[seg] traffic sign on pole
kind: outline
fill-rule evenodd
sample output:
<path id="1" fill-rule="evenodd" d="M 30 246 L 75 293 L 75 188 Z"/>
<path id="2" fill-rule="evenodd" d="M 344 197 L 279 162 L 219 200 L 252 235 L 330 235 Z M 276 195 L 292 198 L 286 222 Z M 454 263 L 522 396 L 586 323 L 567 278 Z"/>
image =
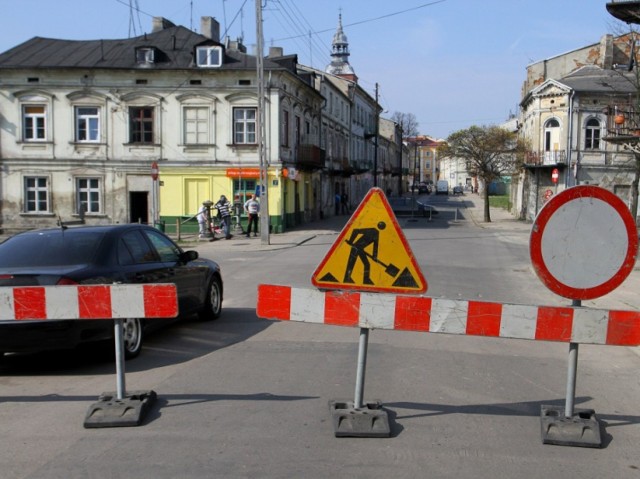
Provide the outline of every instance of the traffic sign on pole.
<path id="1" fill-rule="evenodd" d="M 533 224 L 530 240 L 531 261 L 538 276 L 547 287 L 558 295 L 575 300 L 593 299 L 605 295 L 619 286 L 630 273 L 635 265 L 638 247 L 638 236 L 634 220 L 625 203 L 614 194 L 602 188 L 589 185 L 582 185 L 567 189 L 552 197 L 541 210 Z"/>
<path id="2" fill-rule="evenodd" d="M 312 275 L 312 283 L 317 287 L 324 289 L 343 289 L 378 292 L 421 293 L 427 291 L 427 283 L 391 208 L 381 188 L 372 188 L 358 207 L 323 260 Z"/>

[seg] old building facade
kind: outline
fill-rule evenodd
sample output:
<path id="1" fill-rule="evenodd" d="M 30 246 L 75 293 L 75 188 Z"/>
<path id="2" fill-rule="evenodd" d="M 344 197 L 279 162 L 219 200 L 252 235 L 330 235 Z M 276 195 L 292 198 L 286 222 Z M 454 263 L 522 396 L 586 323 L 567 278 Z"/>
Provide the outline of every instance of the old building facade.
<path id="1" fill-rule="evenodd" d="M 629 34 L 618 37 L 605 35 L 599 43 L 532 64 L 527 68 L 527 78 L 524 84 L 519 123 L 520 133 L 531 145 L 525 159 L 523 173 L 512 189 L 514 212 L 523 219 L 532 220 L 549 198 L 563 189 L 578 184 L 591 184 L 601 186 L 612 191 L 630 205 L 631 199 L 631 186 L 635 170 L 633 154 L 617 141 L 607 141 L 620 134 L 634 135 L 637 127 L 637 95 L 639 82 L 636 69 L 630 61 L 635 41 Z"/>
<path id="2" fill-rule="evenodd" d="M 36 37 L 0 55 L 0 184 L 2 200 L 0 214 L 2 231 L 9 233 L 84 217 L 87 223 L 145 222 L 165 225 L 168 230 L 194 216 L 202 202 L 225 195 L 239 205 L 259 188 L 260 163 L 256 138 L 257 116 L 256 60 L 240 42 L 219 39 L 219 25 L 212 17 L 202 17 L 200 34 L 160 18 L 154 18 L 152 33 L 125 40 L 64 41 Z M 335 194 L 345 192 L 356 202 L 373 185 L 371 169 L 377 143 L 372 136 L 381 107 L 358 83 L 351 69 L 345 77 L 300 66 L 295 55 L 284 55 L 281 49 L 272 48 L 264 59 L 266 106 L 265 114 L 267 177 L 270 223 L 274 233 L 331 214 Z M 336 34 L 338 60 L 345 60 L 348 47 L 344 33 Z"/>

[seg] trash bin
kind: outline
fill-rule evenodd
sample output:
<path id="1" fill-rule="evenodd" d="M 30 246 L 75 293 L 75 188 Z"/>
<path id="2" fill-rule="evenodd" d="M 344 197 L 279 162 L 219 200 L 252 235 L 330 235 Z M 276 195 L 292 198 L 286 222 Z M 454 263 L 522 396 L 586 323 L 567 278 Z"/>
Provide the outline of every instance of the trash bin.
<path id="1" fill-rule="evenodd" d="M 165 224 L 166 224 L 164 220 L 162 220 L 154 223 L 155 228 L 164 233 L 165 231 Z"/>

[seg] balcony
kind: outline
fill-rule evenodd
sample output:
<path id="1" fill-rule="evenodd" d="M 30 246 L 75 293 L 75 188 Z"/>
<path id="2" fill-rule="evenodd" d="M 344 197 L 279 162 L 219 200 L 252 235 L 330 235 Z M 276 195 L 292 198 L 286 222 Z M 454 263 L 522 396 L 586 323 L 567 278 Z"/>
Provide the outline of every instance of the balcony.
<path id="1" fill-rule="evenodd" d="M 602 139 L 615 144 L 627 141 L 631 139 L 636 140 L 640 135 L 640 115 L 632 105 L 613 105 L 608 108 L 607 113 L 607 135 Z"/>
<path id="2" fill-rule="evenodd" d="M 553 151 L 530 151 L 526 153 L 524 163 L 525 167 L 536 167 L 549 166 L 566 165 L 566 150 L 555 150 Z"/>
<path id="3" fill-rule="evenodd" d="M 612 16 L 629 24 L 633 23 L 640 24 L 640 1 L 616 0 L 606 3 L 606 9 Z"/>
<path id="4" fill-rule="evenodd" d="M 348 158 L 334 158 L 328 160 L 329 166 L 329 174 L 347 177 L 353 175 L 353 170 L 349 161 Z"/>
<path id="5" fill-rule="evenodd" d="M 310 171 L 324 168 L 325 164 L 325 150 L 313 144 L 300 144 L 297 149 L 297 154 L 294 163 L 297 168 L 302 171 Z"/>

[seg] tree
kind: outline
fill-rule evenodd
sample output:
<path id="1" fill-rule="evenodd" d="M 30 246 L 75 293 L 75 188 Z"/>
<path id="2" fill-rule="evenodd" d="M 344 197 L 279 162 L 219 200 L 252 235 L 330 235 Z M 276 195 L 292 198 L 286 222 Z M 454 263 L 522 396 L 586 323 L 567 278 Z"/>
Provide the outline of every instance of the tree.
<path id="1" fill-rule="evenodd" d="M 406 113 L 395 111 L 392 116 L 391 120 L 400 125 L 402 129 L 402 133 L 403 137 L 414 137 L 419 134 L 418 129 L 419 124 L 414 114 L 412 113 Z"/>
<path id="2" fill-rule="evenodd" d="M 526 144 L 516 133 L 497 126 L 473 126 L 467 129 L 455 132 L 447 138 L 447 142 L 438 147 L 439 158 L 459 158 L 464 160 L 469 164 L 467 168 L 470 174 L 478 177 L 484 184 L 484 222 L 491 222 L 490 213 L 488 184 L 506 174 L 511 174 L 518 170 L 522 164 L 526 150 Z"/>

